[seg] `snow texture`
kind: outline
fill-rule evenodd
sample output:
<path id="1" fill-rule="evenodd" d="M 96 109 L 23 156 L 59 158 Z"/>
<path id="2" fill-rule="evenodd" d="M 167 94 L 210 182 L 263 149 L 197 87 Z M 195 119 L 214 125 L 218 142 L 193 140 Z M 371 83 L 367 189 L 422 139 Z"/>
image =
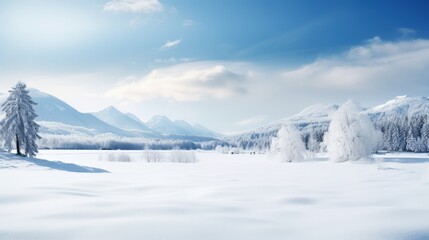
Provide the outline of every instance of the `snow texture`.
<path id="1" fill-rule="evenodd" d="M 319 161 L 283 163 L 266 155 L 236 154 L 232 155 L 209 152 L 195 152 L 200 162 L 192 164 L 170 163 L 147 163 L 144 159 L 144 151 L 41 151 L 39 157 L 51 162 L 59 161 L 77 166 L 89 166 L 110 172 L 100 173 L 66 171 L 22 161 L 5 153 L 0 155 L 0 240 L 30 239 L 35 240 L 91 240 L 95 239 L 112 240 L 122 239 L 133 240 L 147 239 L 226 240 L 244 239 L 248 240 L 319 239 L 342 240 L 389 240 L 412 239 L 422 240 L 429 238 L 429 159 L 427 154 L 390 154 L 373 156 L 382 162 L 381 166 L 371 161 L 336 163 L 329 161 L 323 156 L 318 157 Z M 108 161 L 108 154 L 127 154 L 132 161 L 126 162 Z"/>

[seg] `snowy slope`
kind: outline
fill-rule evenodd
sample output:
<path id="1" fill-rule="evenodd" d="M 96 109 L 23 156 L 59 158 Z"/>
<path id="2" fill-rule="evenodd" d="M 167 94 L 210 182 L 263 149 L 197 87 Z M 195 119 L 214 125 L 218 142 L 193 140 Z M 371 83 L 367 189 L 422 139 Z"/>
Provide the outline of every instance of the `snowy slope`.
<path id="1" fill-rule="evenodd" d="M 127 115 L 127 116 L 136 121 L 143 124 L 145 123 L 138 117 L 132 113 L 129 112 L 125 114 Z"/>
<path id="2" fill-rule="evenodd" d="M 138 121 L 137 121 L 125 114 L 119 111 L 119 110 L 112 106 L 109 107 L 101 111 L 92 114 L 94 115 L 94 116 L 103 121 L 111 125 L 124 130 L 132 130 L 152 133 L 153 131 L 146 126 L 142 123 Z"/>
<path id="3" fill-rule="evenodd" d="M 328 105 L 316 104 L 306 108 L 297 114 L 296 114 L 291 117 L 285 119 L 286 121 L 295 122 L 314 122 L 329 121 L 330 119 L 330 115 L 337 111 L 339 106 L 338 105 L 330 104 Z"/>
<path id="4" fill-rule="evenodd" d="M 191 125 L 185 121 L 181 120 L 176 120 L 172 123 L 178 128 L 180 132 L 186 133 L 186 135 L 199 135 L 199 132 Z"/>
<path id="5" fill-rule="evenodd" d="M 194 127 L 193 128 L 197 130 L 201 136 L 208 136 L 218 138 L 224 136 L 221 134 L 208 129 L 200 124 L 196 124 L 192 126 Z"/>
<path id="6" fill-rule="evenodd" d="M 51 95 L 47 94 L 35 89 L 30 89 L 30 94 L 34 101 L 38 103 L 35 107 L 36 112 L 38 115 L 37 121 L 43 123 L 49 122 L 56 123 L 94 130 L 97 133 L 112 133 L 119 136 L 132 136 L 133 134 L 120 129 L 106 123 L 100 120 L 91 114 L 86 113 L 82 113 L 78 111 L 66 103 L 59 99 Z"/>
<path id="7" fill-rule="evenodd" d="M 150 120 L 145 124 L 151 129 L 164 134 L 175 134 L 179 135 L 182 134 L 182 133 L 178 127 L 168 118 L 164 116 L 158 115 L 156 115 Z"/>
<path id="8" fill-rule="evenodd" d="M 256 131 L 259 132 L 277 131 L 282 125 L 289 124 L 294 124 L 301 128 L 305 127 L 309 125 L 324 125 L 329 124 L 331 115 L 337 111 L 339 106 L 333 104 L 325 105 L 319 104 L 315 104 L 306 108 L 300 112 L 294 115 L 272 123 L 257 129 Z"/>
<path id="9" fill-rule="evenodd" d="M 391 119 L 391 120 L 400 118 L 406 116 L 410 118 L 414 115 L 424 115 L 429 114 L 429 98 L 425 97 L 415 97 L 399 96 L 395 98 L 382 104 L 369 109 L 364 112 L 369 115 L 373 119 Z"/>

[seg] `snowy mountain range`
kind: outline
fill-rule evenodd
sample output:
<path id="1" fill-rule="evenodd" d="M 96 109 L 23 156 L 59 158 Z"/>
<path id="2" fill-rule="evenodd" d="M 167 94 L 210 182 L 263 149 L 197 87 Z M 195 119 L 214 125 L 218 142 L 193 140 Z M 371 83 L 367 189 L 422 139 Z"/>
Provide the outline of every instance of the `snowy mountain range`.
<path id="1" fill-rule="evenodd" d="M 339 105 L 328 105 L 316 104 L 308 107 L 294 115 L 261 127 L 255 130 L 232 136 L 225 137 L 198 124 L 192 125 L 182 120 L 171 120 L 165 116 L 157 115 L 145 123 L 132 113 L 124 113 L 112 106 L 95 113 L 81 113 L 60 99 L 32 88 L 30 94 L 34 101 L 39 104 L 34 107 L 38 116 L 37 120 L 41 127 L 41 134 L 52 136 L 66 136 L 90 139 L 95 136 L 108 141 L 114 137 L 134 139 L 148 139 L 196 141 L 201 142 L 219 139 L 225 142 L 245 149 L 252 148 L 266 149 L 270 144 L 272 138 L 284 124 L 294 124 L 298 127 L 305 138 L 312 134 L 319 142 L 323 140 L 323 135 L 328 129 L 332 114 L 338 110 Z M 429 121 L 429 98 L 425 97 L 415 97 L 399 96 L 380 105 L 365 109 L 361 112 L 368 115 L 375 125 L 384 128 L 390 128 L 389 124 L 396 124 L 401 123 L 406 129 L 398 130 L 406 134 L 407 129 L 415 127 L 413 122 Z M 0 93 L 0 102 L 4 102 L 7 96 Z M 427 116 L 424 118 L 416 119 L 416 116 Z M 4 113 L 0 111 L 0 119 Z M 406 127 L 403 122 L 408 122 Z M 396 129 L 397 125 L 392 127 Z"/>
<path id="2" fill-rule="evenodd" d="M 182 120 L 173 122 L 164 116 L 156 116 L 146 124 L 132 113 L 123 113 L 112 106 L 95 113 L 81 113 L 63 101 L 56 97 L 40 91 L 36 89 L 30 89 L 30 95 L 37 104 L 34 109 L 38 115 L 37 121 L 41 126 L 41 134 L 64 135 L 77 135 L 92 136 L 110 134 L 120 137 L 137 137 L 170 139 L 187 139 L 192 140 L 196 138 L 210 140 L 221 135 L 207 129 L 199 125 L 193 126 Z M 3 103 L 7 96 L 0 93 L 0 101 Z"/>

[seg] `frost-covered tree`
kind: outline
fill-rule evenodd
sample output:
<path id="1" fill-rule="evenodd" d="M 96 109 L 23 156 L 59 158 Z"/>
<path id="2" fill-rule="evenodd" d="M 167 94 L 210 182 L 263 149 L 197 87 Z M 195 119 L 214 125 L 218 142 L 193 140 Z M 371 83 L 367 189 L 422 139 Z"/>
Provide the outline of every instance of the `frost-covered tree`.
<path id="1" fill-rule="evenodd" d="M 18 155 L 22 155 L 21 150 L 23 149 L 26 156 L 33 157 L 38 153 L 38 147 L 35 140 L 42 138 L 38 134 L 40 126 L 34 121 L 37 116 L 32 106 L 37 104 L 32 99 L 26 87 L 26 83 L 19 82 L 9 91 L 9 95 L 6 101 L 2 104 L 3 110 L 5 113 L 5 118 L 0 123 L 0 130 L 1 136 L 4 142 L 4 145 L 7 150 L 11 151 L 13 142 L 15 142 Z"/>
<path id="2" fill-rule="evenodd" d="M 317 154 L 320 150 L 320 145 L 316 138 L 315 138 L 314 134 L 310 134 L 309 137 L 307 144 L 307 158 L 312 159 L 314 159 L 316 156 L 316 152 Z"/>
<path id="3" fill-rule="evenodd" d="M 375 129 L 374 125 L 366 115 L 360 113 L 360 109 L 358 105 L 351 101 L 348 101 L 340 107 L 336 113 L 332 117 L 328 132 L 325 139 L 329 156 L 332 160 L 340 162 L 357 160 L 369 156 L 373 151 L 377 149 L 381 142 L 382 135 L 379 131 Z"/>
<path id="4" fill-rule="evenodd" d="M 395 151 L 399 151 L 401 148 L 401 141 L 403 141 L 399 138 L 401 137 L 400 133 L 400 129 L 398 125 L 396 124 L 392 124 L 390 130 L 390 144 L 389 142 L 390 148 L 388 149 Z"/>
<path id="5" fill-rule="evenodd" d="M 426 121 L 424 125 L 422 126 L 421 135 L 423 144 L 427 145 L 425 147 L 426 151 L 428 151 L 429 149 L 429 121 L 427 118 Z"/>
<path id="6" fill-rule="evenodd" d="M 277 137 L 272 139 L 271 148 L 272 152 L 279 153 L 281 157 L 283 162 L 292 162 L 299 161 L 303 160 L 303 154 L 305 151 L 305 145 L 301 137 L 301 135 L 294 125 L 289 124 L 282 127 L 278 132 Z"/>

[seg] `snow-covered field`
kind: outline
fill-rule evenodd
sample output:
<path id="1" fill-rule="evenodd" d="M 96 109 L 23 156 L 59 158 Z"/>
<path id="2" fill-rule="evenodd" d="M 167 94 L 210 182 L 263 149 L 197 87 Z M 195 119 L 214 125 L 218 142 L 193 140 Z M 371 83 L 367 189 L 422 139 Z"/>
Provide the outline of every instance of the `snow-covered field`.
<path id="1" fill-rule="evenodd" d="M 41 151 L 37 160 L 21 159 L 0 152 L 0 239 L 63 240 L 171 239 L 201 240 L 220 239 L 242 240 L 261 239 L 354 239 L 358 240 L 403 239 L 429 239 L 429 159 L 427 154 L 393 154 L 377 156 L 384 159 L 383 163 L 363 162 L 333 163 L 325 160 L 297 163 L 282 163 L 266 155 L 227 155 L 211 152 L 196 152 L 198 163 L 145 163 L 143 152 L 125 152 L 132 162 L 115 162 L 111 159 L 124 159 L 121 153 L 101 151 Z"/>

